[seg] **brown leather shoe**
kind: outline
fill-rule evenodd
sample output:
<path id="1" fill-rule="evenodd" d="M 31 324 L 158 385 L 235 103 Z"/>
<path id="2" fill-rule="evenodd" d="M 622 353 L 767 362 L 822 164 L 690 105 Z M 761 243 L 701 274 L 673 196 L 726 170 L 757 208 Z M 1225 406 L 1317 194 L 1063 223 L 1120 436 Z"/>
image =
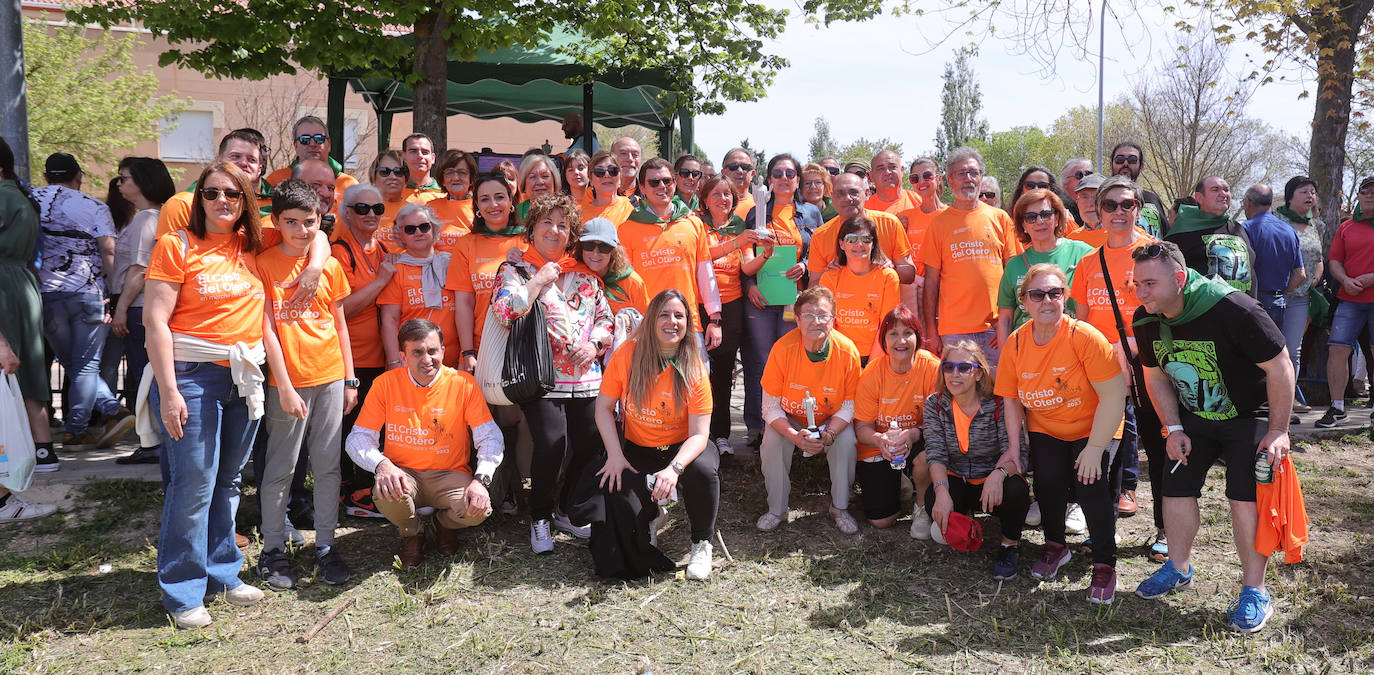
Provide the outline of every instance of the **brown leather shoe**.
<path id="1" fill-rule="evenodd" d="M 413 536 L 404 537 L 399 555 L 403 567 L 408 568 L 412 568 L 417 567 L 422 564 L 424 557 L 424 544 L 425 540 L 424 533 L 422 532 Z"/>
<path id="2" fill-rule="evenodd" d="M 251 540 L 246 536 L 242 534 L 236 533 L 235 536 L 235 540 L 237 548 L 241 549 L 245 549 L 251 544 Z"/>
<path id="3" fill-rule="evenodd" d="M 449 529 L 435 522 L 437 551 L 441 556 L 451 556 L 458 552 L 460 545 L 456 529 Z"/>
<path id="4" fill-rule="evenodd" d="M 1138 510 L 1138 506 L 1134 490 L 1124 490 L 1119 497 L 1118 506 L 1118 516 L 1125 517 L 1133 516 Z"/>

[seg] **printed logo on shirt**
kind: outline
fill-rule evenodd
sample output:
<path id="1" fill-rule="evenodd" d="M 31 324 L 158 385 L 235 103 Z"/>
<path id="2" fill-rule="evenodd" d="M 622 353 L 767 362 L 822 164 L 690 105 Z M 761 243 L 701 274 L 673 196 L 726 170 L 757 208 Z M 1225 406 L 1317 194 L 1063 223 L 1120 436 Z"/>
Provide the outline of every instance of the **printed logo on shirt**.
<path id="1" fill-rule="evenodd" d="M 1208 275 L 1226 282 L 1231 286 L 1244 292 L 1249 292 L 1253 285 L 1252 274 L 1247 248 L 1243 239 L 1237 236 L 1228 234 L 1202 235 L 1202 241 L 1207 253 L 1208 265 Z"/>
<path id="2" fill-rule="evenodd" d="M 1162 340 L 1154 341 L 1153 348 L 1163 371 L 1169 376 L 1175 387 L 1179 400 L 1187 410 L 1204 419 L 1213 420 L 1227 420 L 1237 417 L 1238 410 L 1230 398 L 1220 371 L 1215 342 L 1174 339 L 1172 343 L 1173 351 L 1166 351 Z"/>

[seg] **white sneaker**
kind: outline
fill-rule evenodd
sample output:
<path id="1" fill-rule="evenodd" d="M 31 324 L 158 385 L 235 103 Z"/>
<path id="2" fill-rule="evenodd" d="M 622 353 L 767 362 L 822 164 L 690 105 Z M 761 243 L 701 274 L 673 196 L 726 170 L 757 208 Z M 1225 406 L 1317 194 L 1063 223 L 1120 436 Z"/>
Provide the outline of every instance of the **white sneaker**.
<path id="1" fill-rule="evenodd" d="M 1070 503 L 1067 508 L 1065 518 L 1065 527 L 1066 533 L 1074 535 L 1082 535 L 1086 533 L 1087 529 L 1086 521 L 1080 506 L 1076 503 Z"/>
<path id="2" fill-rule="evenodd" d="M 757 529 L 764 531 L 770 531 L 775 529 L 785 521 L 786 517 L 777 515 L 769 511 L 763 514 L 757 519 L 756 524 Z"/>
<path id="3" fill-rule="evenodd" d="M 591 530 L 590 525 L 580 526 L 574 525 L 566 515 L 560 514 L 554 514 L 551 523 L 553 529 L 563 532 L 577 538 L 586 540 L 590 538 L 591 534 Z"/>
<path id="4" fill-rule="evenodd" d="M 947 542 L 941 530 L 938 526 L 932 525 L 930 531 L 931 539 L 936 543 L 940 545 L 947 545 Z"/>
<path id="5" fill-rule="evenodd" d="M 686 578 L 701 581 L 708 579 L 712 568 L 713 546 L 708 540 L 692 543 L 690 558 L 686 568 Z"/>
<path id="6" fill-rule="evenodd" d="M 224 595 L 227 602 L 232 605 L 240 607 L 247 607 L 257 603 L 264 598 L 265 594 L 262 590 L 250 584 L 244 583 L 232 589 L 225 591 Z"/>
<path id="7" fill-rule="evenodd" d="M 923 507 L 917 505 L 913 513 L 910 535 L 913 539 L 922 540 L 930 540 L 932 537 L 932 521 Z"/>
<path id="8" fill-rule="evenodd" d="M 16 522 L 40 518 L 53 514 L 57 510 L 57 505 L 30 502 L 20 497 L 16 494 L 11 493 L 4 505 L 0 507 L 0 523 L 7 522 Z"/>
<path id="9" fill-rule="evenodd" d="M 543 554 L 553 552 L 554 543 L 550 529 L 550 521 L 546 520 L 538 520 L 531 523 L 530 534 L 530 540 L 532 551 L 537 554 Z"/>
<path id="10" fill-rule="evenodd" d="M 1042 522 L 1042 516 L 1039 503 L 1037 501 L 1031 503 L 1028 510 L 1024 523 L 1027 527 L 1039 527 Z"/>
<path id="11" fill-rule="evenodd" d="M 728 438 L 720 437 L 713 440 L 719 455 L 723 456 L 734 454 L 734 450 Z"/>
<path id="12" fill-rule="evenodd" d="M 649 541 L 651 546 L 657 547 L 657 535 L 658 531 L 666 517 L 666 510 L 660 507 L 659 514 L 649 523 Z"/>
<path id="13" fill-rule="evenodd" d="M 193 608 L 177 612 L 171 612 L 170 614 L 177 628 L 182 629 L 193 629 L 206 627 L 212 623 L 212 618 L 204 606 L 198 606 Z"/>

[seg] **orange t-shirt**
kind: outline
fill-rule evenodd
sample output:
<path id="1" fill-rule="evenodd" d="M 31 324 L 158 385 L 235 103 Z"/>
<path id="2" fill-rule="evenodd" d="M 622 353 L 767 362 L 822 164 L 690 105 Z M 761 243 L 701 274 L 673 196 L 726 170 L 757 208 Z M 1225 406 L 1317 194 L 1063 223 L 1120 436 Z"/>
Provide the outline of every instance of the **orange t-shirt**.
<path id="1" fill-rule="evenodd" d="M 942 212 L 948 206 L 943 206 L 932 212 L 926 213 L 920 207 L 900 213 L 898 218 L 905 228 L 907 237 L 911 244 L 911 256 L 914 262 L 920 259 L 920 247 L 924 240 L 925 234 L 934 218 Z M 916 262 L 917 273 L 923 275 L 925 271 L 923 264 Z"/>
<path id="2" fill-rule="evenodd" d="M 911 369 L 900 375 L 892 371 L 888 355 L 884 354 L 876 355 L 863 370 L 858 382 L 855 398 L 855 420 L 874 421 L 876 431 L 881 434 L 893 429 L 921 428 L 923 421 L 923 407 L 926 397 L 936 390 L 939 376 L 940 360 L 928 351 L 919 348 L 915 355 Z M 859 443 L 857 459 L 861 461 L 881 454 L 877 447 Z"/>
<path id="3" fill-rule="evenodd" d="M 281 285 L 296 278 L 308 261 L 308 256 L 288 256 L 276 246 L 256 256 L 258 269 L 273 309 L 273 317 L 290 381 L 295 388 L 311 387 L 344 379 L 346 373 L 340 350 L 339 337 L 331 306 L 347 297 L 351 291 L 341 265 L 333 258 L 326 261 L 315 296 L 307 308 L 283 306 L 291 293 Z M 279 385 L 269 370 L 268 383 L 274 387 Z"/>
<path id="4" fill-rule="evenodd" d="M 725 255 L 713 260 L 720 299 L 723 304 L 739 299 L 743 296 L 742 285 L 740 273 L 742 261 L 742 253 L 736 248 Z M 730 238 L 722 237 L 720 233 L 706 228 L 705 232 L 710 246 L 715 247 Z"/>
<path id="5" fill-rule="evenodd" d="M 629 276 L 614 283 L 618 290 L 612 288 L 607 283 L 606 292 L 608 303 L 613 314 L 617 313 L 624 308 L 634 308 L 642 315 L 646 312 L 649 299 L 643 279 L 631 268 Z"/>
<path id="6" fill-rule="evenodd" d="M 470 430 L 492 420 L 487 404 L 473 375 L 444 366 L 429 387 L 419 387 L 412 381 L 407 368 L 396 368 L 376 377 L 355 424 L 364 428 L 377 430 L 383 433 L 383 453 L 397 466 L 417 471 L 445 470 L 471 474 L 470 459 L 472 455 Z"/>
<path id="7" fill-rule="evenodd" d="M 374 239 L 367 248 L 358 243 L 347 225 L 335 229 L 331 251 L 340 266 L 351 289 L 358 290 L 374 281 L 383 259 L 389 252 L 385 246 Z M 361 309 L 347 319 L 351 350 L 355 368 L 380 368 L 385 366 L 385 356 L 380 337 L 379 315 L 375 302 Z"/>
<path id="8" fill-rule="evenodd" d="M 1070 297 L 1076 302 L 1076 317 L 1087 321 L 1112 343 L 1120 342 L 1120 337 L 1099 256 L 1095 249 L 1081 259 L 1075 272 L 1070 290 Z M 1134 337 L 1132 323 L 1135 310 L 1141 304 L 1134 292 L 1132 251 L 1138 247 L 1156 241 L 1141 232 L 1132 244 L 1125 247 L 1105 249 L 1108 269 L 1111 275 L 1116 298 L 1128 337 Z"/>
<path id="9" fill-rule="evenodd" d="M 341 199 L 345 191 L 350 187 L 358 184 L 358 180 L 354 176 L 340 171 L 336 176 L 335 183 L 335 190 L 336 208 L 337 206 L 337 201 Z M 266 176 L 265 181 L 274 187 L 280 183 L 290 178 L 293 170 L 291 166 L 287 166 L 279 169 Z"/>
<path id="10" fill-rule="evenodd" d="M 410 200 L 404 199 L 400 201 L 384 201 L 385 210 L 379 219 L 379 224 L 374 236 L 377 240 L 386 244 L 388 248 L 399 252 L 404 248 L 397 240 L 394 230 L 394 219 L 400 209 L 407 204 Z"/>
<path id="11" fill-rule="evenodd" d="M 907 211 L 913 208 L 919 208 L 922 202 L 921 197 L 913 191 L 901 188 L 896 199 L 891 201 L 883 200 L 876 191 L 864 204 L 867 209 L 885 212 L 894 215 Z"/>
<path id="12" fill-rule="evenodd" d="M 239 342 L 254 346 L 262 341 L 265 296 L 262 282 L 256 275 L 256 255 L 242 249 L 242 239 L 239 235 L 208 232 L 204 240 L 188 234 L 188 245 L 183 253 L 181 236 L 169 233 L 159 239 L 153 250 L 147 272 L 147 279 L 180 284 L 175 307 L 168 320 L 170 331 L 224 345 L 232 345 Z"/>
<path id="13" fill-rule="evenodd" d="M 912 240 L 908 239 L 907 234 L 900 221 L 893 215 L 880 211 L 868 210 L 865 215 L 874 222 L 878 246 L 885 256 L 891 260 L 896 260 L 913 253 Z M 813 275 L 821 275 L 837 256 L 836 244 L 840 227 L 843 221 L 843 217 L 837 216 L 824 224 L 813 233 L 810 242 L 807 265 L 808 272 Z"/>
<path id="14" fill-rule="evenodd" d="M 675 289 L 683 293 L 689 304 L 688 311 L 692 318 L 693 330 L 701 331 L 703 327 L 697 314 L 697 307 L 701 301 L 696 278 L 696 269 L 699 262 L 710 261 L 709 246 L 704 231 L 694 217 L 688 216 L 665 223 L 644 223 L 628 220 L 618 227 L 619 237 L 632 265 L 644 282 L 647 296 L 651 299 L 664 290 Z"/>
<path id="15" fill-rule="evenodd" d="M 686 393 L 686 401 L 678 401 L 674 395 L 673 366 L 664 367 L 648 393 L 647 405 L 641 405 L 629 399 L 629 385 L 628 378 L 634 352 L 639 344 L 634 340 L 616 351 L 607 366 L 601 381 L 600 394 L 623 402 L 626 438 L 637 445 L 648 447 L 668 446 L 683 442 L 688 438 L 689 415 L 708 415 L 712 412 L 713 402 L 708 375 L 703 368 L 699 374 L 697 381 Z"/>
<path id="16" fill-rule="evenodd" d="M 403 191 L 403 200 L 408 201 L 413 201 L 424 204 L 434 200 L 442 199 L 446 198 L 447 194 L 443 189 L 437 188 L 420 189 L 412 187 L 406 187 Z"/>
<path id="17" fill-rule="evenodd" d="M 747 191 L 740 199 L 734 211 L 734 215 L 744 219 L 748 213 L 755 205 L 755 201 L 751 191 Z M 754 223 L 751 221 L 746 223 L 746 227 L 754 228 Z"/>
<path id="18" fill-rule="evenodd" d="M 797 255 L 801 254 L 802 237 L 798 228 L 795 223 L 795 215 L 796 207 L 792 204 L 783 204 L 774 206 L 772 217 L 768 223 L 769 228 L 774 236 L 778 245 L 798 246 Z M 751 222 L 746 226 L 752 226 Z"/>
<path id="19" fill-rule="evenodd" d="M 763 391 L 780 399 L 782 409 L 793 419 L 805 423 L 807 419 L 803 401 L 808 391 L 816 401 L 815 417 L 818 423 L 839 411 L 845 401 L 854 401 L 860 374 L 859 353 L 853 342 L 838 331 L 832 330 L 830 336 L 830 352 L 824 361 L 812 363 L 806 353 L 802 342 L 800 329 L 794 329 L 778 339 L 770 351 L 762 378 Z"/>
<path id="20" fill-rule="evenodd" d="M 451 252 L 459 238 L 465 235 L 471 230 L 474 213 L 471 199 L 465 199 L 457 200 L 445 198 L 432 200 L 426 204 L 434 211 L 439 222 L 440 228 L 439 238 L 436 242 L 436 249 L 440 251 Z"/>
<path id="21" fill-rule="evenodd" d="M 1002 348 L 994 391 L 999 397 L 1019 399 L 1025 409 L 1028 431 L 1050 435 L 1063 441 L 1074 441 L 1088 437 L 1099 398 L 1092 385 L 1110 380 L 1122 373 L 1109 341 L 1089 323 L 1063 316 L 1050 343 L 1043 346 L 1036 345 L 1033 336 L 1034 322 L 1028 322 L 1011 334 Z"/>
<path id="22" fill-rule="evenodd" d="M 962 453 L 968 454 L 970 446 L 971 424 L 973 416 L 965 412 L 957 401 L 952 401 L 952 414 L 955 425 L 956 436 Z M 976 479 L 968 482 L 976 485 L 985 482 L 986 478 L 980 480 Z"/>
<path id="23" fill-rule="evenodd" d="M 626 221 L 635 208 L 627 197 L 616 195 L 611 203 L 605 206 L 597 206 L 589 202 L 584 204 L 581 209 L 581 221 L 585 223 L 595 217 L 602 217 L 607 219 L 617 228 Z"/>
<path id="24" fill-rule="evenodd" d="M 1105 245 L 1107 240 L 1108 234 L 1105 227 L 1100 226 L 1096 229 L 1091 230 L 1084 228 L 1079 228 L 1067 234 L 1066 238 L 1087 243 L 1095 248 L 1099 248 Z"/>
<path id="25" fill-rule="evenodd" d="M 828 270 L 821 276 L 820 285 L 830 289 L 835 297 L 835 327 L 853 342 L 862 354 L 876 355 L 883 353 L 876 340 L 882 318 L 900 303 L 899 281 L 896 272 L 889 268 L 875 268 L 860 277 L 846 267 L 838 270 Z"/>
<path id="26" fill-rule="evenodd" d="M 948 207 L 935 216 L 925 234 L 920 253 L 922 264 L 940 271 L 938 314 L 938 331 L 940 335 L 977 333 L 989 330 L 995 325 L 997 311 L 996 298 L 1006 260 L 1018 253 L 1006 235 L 1011 229 L 1011 219 L 1004 211 L 979 203 L 973 210 L 964 210 Z"/>
<path id="27" fill-rule="evenodd" d="M 510 248 L 517 248 L 522 252 L 527 250 L 528 244 L 523 235 L 499 237 L 471 234 L 459 239 L 452 252 L 445 286 L 447 290 L 473 293 L 475 298 L 473 348 L 479 347 L 488 308 L 495 288 L 499 283 L 498 269 L 507 259 Z M 454 324 L 454 346 L 460 345 Z"/>
<path id="28" fill-rule="evenodd" d="M 397 263 L 395 273 L 376 298 L 376 305 L 400 305 L 399 326 L 409 319 L 422 318 L 432 321 L 441 328 L 443 334 L 444 356 L 444 366 L 457 367 L 461 354 L 460 343 L 456 334 L 456 314 L 455 293 L 449 289 L 443 289 L 441 307 L 435 308 L 426 307 L 423 299 L 422 277 L 423 269 L 417 266 Z"/>

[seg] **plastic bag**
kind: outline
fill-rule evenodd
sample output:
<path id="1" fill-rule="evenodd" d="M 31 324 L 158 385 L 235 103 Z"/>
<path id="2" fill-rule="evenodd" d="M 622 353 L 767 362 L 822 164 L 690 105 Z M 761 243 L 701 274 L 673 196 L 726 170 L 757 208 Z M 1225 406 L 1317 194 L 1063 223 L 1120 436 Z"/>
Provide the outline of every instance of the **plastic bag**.
<path id="1" fill-rule="evenodd" d="M 553 389 L 555 384 L 555 368 L 542 304 L 537 300 L 532 303 L 530 311 L 514 320 L 511 325 L 502 372 L 502 387 L 507 398 L 516 405 L 539 399 Z"/>
<path id="2" fill-rule="evenodd" d="M 0 379 L 0 484 L 14 492 L 23 492 L 29 488 L 36 461 L 35 449 L 23 398 L 15 374 L 9 374 Z"/>

